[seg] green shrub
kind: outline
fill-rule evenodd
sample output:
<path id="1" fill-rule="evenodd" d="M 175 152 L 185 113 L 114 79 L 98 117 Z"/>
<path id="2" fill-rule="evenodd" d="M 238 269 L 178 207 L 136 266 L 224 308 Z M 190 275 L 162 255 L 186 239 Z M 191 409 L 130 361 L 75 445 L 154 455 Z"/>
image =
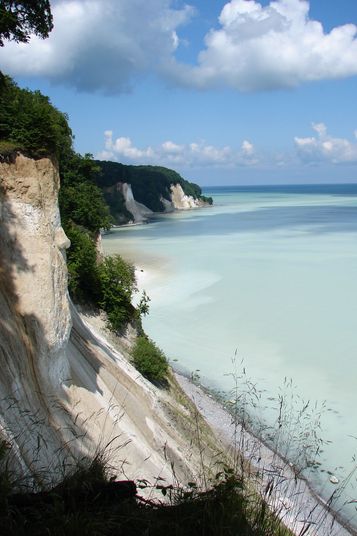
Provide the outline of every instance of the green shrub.
<path id="1" fill-rule="evenodd" d="M 105 203 L 102 193 L 96 185 L 90 182 L 79 182 L 70 186 L 63 185 L 60 191 L 60 205 L 62 218 L 64 222 L 69 218 L 76 223 L 95 233 L 102 228 L 109 229 L 111 224 L 111 219 L 108 208 Z"/>
<path id="2" fill-rule="evenodd" d="M 20 146 L 27 155 L 37 159 L 46 156 L 55 156 L 59 158 L 62 152 L 68 150 L 72 145 L 72 133 L 67 121 L 67 116 L 52 105 L 49 99 L 38 91 L 33 91 L 19 88 L 9 76 L 3 76 L 0 88 L 0 139 L 8 141 Z"/>
<path id="3" fill-rule="evenodd" d="M 211 197 L 209 197 L 202 195 L 201 194 L 200 198 L 203 202 L 208 203 L 210 205 L 214 204 L 213 203 L 213 198 Z"/>
<path id="4" fill-rule="evenodd" d="M 0 143 L 0 156 L 5 157 L 9 156 L 15 153 L 20 150 L 21 150 L 21 146 L 22 145 L 11 142 L 3 140 L 1 140 Z"/>
<path id="5" fill-rule="evenodd" d="M 73 224 L 65 226 L 65 231 L 71 242 L 71 246 L 67 251 L 67 263 L 69 278 L 68 285 L 69 291 L 72 297 L 76 302 L 85 303 L 92 303 L 96 304 L 98 300 L 98 284 L 97 261 L 97 255 L 95 243 L 86 231 Z"/>
<path id="6" fill-rule="evenodd" d="M 133 293 L 136 289 L 136 284 L 134 268 L 132 265 L 124 261 L 119 255 L 104 258 L 97 267 L 99 291 L 100 296 L 98 305 L 107 313 L 111 330 L 119 331 L 136 316 L 136 310 L 131 302 Z"/>
<path id="7" fill-rule="evenodd" d="M 72 222 L 85 228 L 93 233 L 97 233 L 102 229 L 109 229 L 112 223 L 112 219 L 110 215 L 109 209 L 104 199 L 101 191 L 95 183 L 95 178 L 99 172 L 99 168 L 93 160 L 92 155 L 88 154 L 81 156 L 70 149 L 60 160 L 61 188 L 59 194 L 59 201 L 62 223 Z"/>
<path id="8" fill-rule="evenodd" d="M 164 353 L 157 347 L 155 343 L 148 338 L 142 336 L 137 338 L 132 354 L 134 366 L 138 369 L 140 373 L 151 381 L 158 382 L 165 382 L 168 369 L 168 364 Z"/>

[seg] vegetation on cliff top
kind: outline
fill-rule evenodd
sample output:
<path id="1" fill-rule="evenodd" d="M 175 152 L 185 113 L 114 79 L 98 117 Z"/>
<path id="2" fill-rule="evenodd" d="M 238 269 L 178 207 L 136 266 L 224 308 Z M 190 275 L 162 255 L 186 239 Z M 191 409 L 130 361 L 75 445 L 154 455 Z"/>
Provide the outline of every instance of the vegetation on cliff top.
<path id="1" fill-rule="evenodd" d="M 143 204 L 155 212 L 162 212 L 165 208 L 161 198 L 171 201 L 171 194 L 170 189 L 172 184 L 180 184 L 185 194 L 212 204 L 212 198 L 208 198 L 202 195 L 202 191 L 199 186 L 186 180 L 175 171 L 171 169 L 159 166 L 143 165 L 136 166 L 132 165 L 125 165 L 120 163 L 108 161 L 96 161 L 102 172 L 97 176 L 96 183 L 104 190 L 106 199 L 114 216 L 117 208 L 121 193 L 110 188 L 120 182 L 125 182 L 131 184 L 134 197 L 137 201 Z"/>
<path id="2" fill-rule="evenodd" d="M 173 170 L 152 166 L 125 166 L 119 163 L 94 161 L 92 155 L 81 156 L 74 151 L 72 146 L 73 138 L 66 114 L 62 113 L 53 106 L 48 98 L 37 91 L 22 89 L 8 76 L 2 76 L 0 87 L 0 154 L 4 157 L 9 157 L 19 151 L 30 157 L 37 159 L 47 156 L 58 161 L 61 180 L 59 200 L 62 224 L 71 242 L 67 255 L 69 275 L 69 292 L 76 302 L 89 303 L 106 311 L 111 329 L 121 330 L 127 322 L 137 319 L 143 309 L 136 310 L 131 304 L 132 293 L 136 290 L 134 273 L 132 276 L 131 291 L 128 296 L 125 274 L 134 272 L 118 256 L 114 263 L 99 258 L 96 249 L 96 240 L 101 229 L 109 229 L 114 221 L 107 202 L 109 202 L 117 222 L 127 222 L 133 217 L 126 209 L 122 194 L 116 190 L 114 197 L 107 192 L 103 195 L 102 188 L 120 181 L 130 182 L 136 199 L 155 211 L 160 211 L 164 209 L 161 198 L 170 199 L 170 185 L 179 182 L 188 195 L 201 196 L 201 188 L 186 181 Z"/>
<path id="3" fill-rule="evenodd" d="M 55 108 L 50 102 L 49 98 L 43 95 L 38 91 L 33 91 L 19 88 L 15 82 L 8 76 L 1 75 L 0 94 L 0 140 L 7 142 L 6 154 L 19 149 L 28 157 L 39 158 L 46 156 L 54 156 L 58 158 L 71 150 L 72 142 L 72 133 L 68 123 L 68 119 L 66 115 Z M 4 144 L 0 148 L 4 154 Z"/>
<path id="4" fill-rule="evenodd" d="M 100 172 L 100 168 L 90 155 L 81 156 L 74 151 L 72 145 L 73 139 L 67 116 L 55 108 L 48 99 L 39 92 L 19 88 L 11 78 L 4 76 L 0 88 L 0 153 L 4 157 L 10 157 L 20 151 L 30 157 L 37 159 L 46 156 L 58 160 L 61 182 L 59 201 L 62 223 L 66 233 L 71 241 L 71 246 L 66 254 L 69 274 L 69 292 L 76 302 L 89 303 L 106 311 L 111 328 L 117 330 L 123 328 L 127 322 L 137 318 L 139 314 L 131 303 L 132 294 L 135 289 L 135 279 L 132 267 L 128 266 L 121 258 L 117 257 L 111 261 L 98 258 L 96 247 L 96 240 L 101 229 L 109 229 L 112 224 L 112 217 L 100 189 L 95 182 Z M 130 286 L 127 277 L 130 272 Z"/>

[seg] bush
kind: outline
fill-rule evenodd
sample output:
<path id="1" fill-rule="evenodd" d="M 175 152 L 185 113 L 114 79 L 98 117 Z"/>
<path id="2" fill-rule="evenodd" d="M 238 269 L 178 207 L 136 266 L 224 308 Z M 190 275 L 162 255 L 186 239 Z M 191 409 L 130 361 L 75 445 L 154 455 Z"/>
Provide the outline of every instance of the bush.
<path id="1" fill-rule="evenodd" d="M 168 364 L 165 356 L 161 349 L 158 348 L 155 343 L 148 338 L 142 336 L 137 338 L 132 354 L 134 366 L 138 369 L 140 373 L 151 381 L 158 382 L 165 382 L 168 369 Z"/>
<path id="2" fill-rule="evenodd" d="M 108 207 L 104 199 L 101 191 L 95 184 L 95 177 L 99 173 L 99 169 L 92 158 L 90 154 L 82 156 L 70 150 L 60 159 L 61 188 L 59 195 L 59 202 L 62 221 L 65 224 L 72 222 L 85 228 L 93 233 L 97 233 L 102 229 L 110 229 L 112 221 Z"/>
<path id="3" fill-rule="evenodd" d="M 117 331 L 121 329 L 136 316 L 136 310 L 131 302 L 133 293 L 136 289 L 136 284 L 134 267 L 125 261 L 118 255 L 104 258 L 98 265 L 97 269 L 100 299 L 98 304 L 107 314 L 111 329 Z"/>
<path id="4" fill-rule="evenodd" d="M 72 133 L 67 121 L 67 116 L 55 108 L 47 97 L 43 95 L 38 91 L 32 91 L 25 89 L 20 89 L 10 77 L 3 76 L 0 88 L 0 139 L 13 143 L 18 146 L 29 156 L 36 158 L 41 158 L 45 156 L 55 156 L 59 158 L 62 152 L 68 150 L 72 145 Z"/>
<path id="5" fill-rule="evenodd" d="M 67 252 L 67 264 L 69 277 L 68 286 L 69 291 L 74 300 L 81 303 L 96 303 L 98 300 L 98 284 L 97 261 L 97 254 L 95 244 L 86 231 L 73 224 L 65 227 L 65 231 L 72 244 Z"/>
<path id="6" fill-rule="evenodd" d="M 21 145 L 12 142 L 0 140 L 0 156 L 3 157 L 7 157 L 12 155 L 18 151 L 21 150 Z"/>

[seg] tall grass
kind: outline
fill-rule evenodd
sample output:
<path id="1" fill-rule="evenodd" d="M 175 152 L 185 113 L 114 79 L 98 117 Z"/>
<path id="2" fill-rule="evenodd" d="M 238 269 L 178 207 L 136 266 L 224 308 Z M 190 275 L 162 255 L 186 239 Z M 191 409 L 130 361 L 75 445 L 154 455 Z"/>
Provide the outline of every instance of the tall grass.
<path id="1" fill-rule="evenodd" d="M 120 448 L 120 437 L 114 437 L 105 445 L 101 444 L 93 455 L 66 459 L 62 451 L 51 467 L 45 467 L 31 480 L 13 462 L 20 457 L 15 448 L 20 438 L 3 437 L 0 443 L 0 534 L 32 536 L 41 534 L 56 535 L 146 535 L 160 536 L 169 533 L 179 536 L 293 536 L 340 536 L 341 532 L 330 512 L 343 489 L 344 483 L 332 495 L 325 508 L 315 500 L 307 502 L 307 483 L 300 478 L 306 468 L 318 468 L 318 460 L 323 444 L 319 434 L 324 408 L 302 402 L 291 390 L 292 384 L 287 380 L 273 403 L 277 414 L 274 426 L 260 428 L 264 441 L 257 438 L 252 411 L 257 413 L 262 397 L 256 385 L 249 380 L 243 365 L 240 372 L 236 368 L 232 374 L 233 385 L 228 404 L 232 420 L 234 449 L 230 458 L 220 453 L 207 465 L 206 438 L 202 428 L 201 417 L 196 409 L 192 423 L 192 450 L 196 451 L 200 467 L 195 480 L 180 483 L 168 453 L 164 453 L 172 469 L 172 481 L 168 483 L 158 476 L 151 484 L 144 478 L 135 482 L 117 480 L 118 471 L 123 474 L 122 468 L 110 466 L 114 450 Z M 32 455 L 34 460 L 41 458 L 41 451 L 48 447 L 41 436 Z M 58 483 L 50 485 L 54 466 L 61 466 L 64 474 Z M 33 422 L 40 434 L 45 423 L 36 415 L 26 414 L 25 418 Z M 123 409 L 115 407 L 119 420 Z"/>
<path id="2" fill-rule="evenodd" d="M 233 371 L 230 375 L 234 386 L 224 402 L 232 417 L 233 468 L 243 484 L 247 507 L 247 514 L 250 519 L 252 527 L 258 527 L 262 534 L 268 534 L 265 524 L 271 525 L 272 517 L 280 521 L 299 536 L 315 535 L 324 536 L 346 534 L 357 534 L 352 526 L 357 519 L 353 518 L 343 524 L 348 525 L 348 532 L 336 522 L 336 518 L 342 520 L 341 509 L 350 501 L 341 498 L 347 486 L 356 475 L 355 462 L 346 477 L 323 502 L 311 488 L 307 479 L 314 472 L 318 472 L 321 464 L 320 458 L 326 441 L 322 437 L 323 421 L 324 415 L 327 410 L 325 402 L 319 404 L 304 401 L 299 395 L 292 381 L 286 378 L 276 397 L 270 397 L 269 417 L 272 424 L 267 425 L 261 417 L 261 410 L 266 397 L 248 377 L 243 360 L 238 364 L 236 354 L 231 364 Z M 272 534 L 281 534 L 278 526 Z"/>

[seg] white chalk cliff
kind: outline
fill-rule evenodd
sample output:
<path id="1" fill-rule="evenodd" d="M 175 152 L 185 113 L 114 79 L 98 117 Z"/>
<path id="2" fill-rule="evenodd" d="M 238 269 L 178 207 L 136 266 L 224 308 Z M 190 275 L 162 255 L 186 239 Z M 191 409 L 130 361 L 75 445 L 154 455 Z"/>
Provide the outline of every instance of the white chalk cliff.
<path id="1" fill-rule="evenodd" d="M 150 209 L 143 204 L 137 202 L 134 198 L 131 185 L 127 183 L 118 183 L 118 186 L 122 193 L 125 201 L 125 205 L 128 211 L 133 215 L 135 223 L 141 223 L 147 220 L 148 216 L 152 215 L 154 213 Z"/>
<path id="2" fill-rule="evenodd" d="M 172 184 L 171 187 L 171 196 L 173 205 L 175 209 L 180 210 L 187 210 L 200 207 L 205 206 L 205 202 L 200 199 L 196 199 L 193 197 L 185 194 L 180 184 Z"/>
<path id="3" fill-rule="evenodd" d="M 206 206 L 205 202 L 201 200 L 185 194 L 180 184 L 171 184 L 170 193 L 171 201 L 161 196 L 160 200 L 164 207 L 164 212 L 168 213 L 177 210 L 186 210 Z M 132 190 L 131 185 L 127 183 L 122 183 L 118 182 L 115 186 L 116 189 L 120 191 L 123 195 L 125 202 L 126 209 L 133 215 L 133 223 L 142 223 L 148 220 L 148 218 L 154 213 L 149 208 L 135 200 Z"/>
<path id="4" fill-rule="evenodd" d="M 65 251 L 69 244 L 61 226 L 57 200 L 60 178 L 55 164 L 49 159 L 34 160 L 18 155 L 14 160 L 0 162 L 0 437 L 12 444 L 13 463 L 29 474 L 40 473 L 42 468 L 52 467 L 54 476 L 59 465 L 76 457 L 93 454 L 98 447 L 102 448 L 116 438 L 110 445 L 111 462 L 128 477 L 154 479 L 159 476 L 170 482 L 172 478 L 171 461 L 175 464 L 176 475 L 183 480 L 191 476 L 198 462 L 192 454 L 192 446 L 184 437 L 183 424 L 188 417 L 188 409 L 173 402 L 168 393 L 160 392 L 141 376 L 123 356 L 81 319 L 68 297 Z M 134 203 L 129 185 L 125 190 L 131 212 Z"/>

